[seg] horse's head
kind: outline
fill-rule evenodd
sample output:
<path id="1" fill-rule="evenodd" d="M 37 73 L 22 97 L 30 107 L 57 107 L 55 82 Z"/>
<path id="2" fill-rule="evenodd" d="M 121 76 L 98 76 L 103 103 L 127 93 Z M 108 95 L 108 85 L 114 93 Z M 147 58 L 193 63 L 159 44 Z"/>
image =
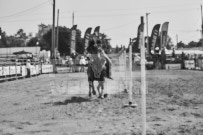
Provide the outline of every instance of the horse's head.
<path id="1" fill-rule="evenodd" d="M 89 46 L 87 48 L 88 53 L 93 54 L 98 54 L 100 51 L 101 53 L 102 45 L 100 40 L 98 40 L 96 41 L 92 39 L 91 41 L 90 39 Z"/>

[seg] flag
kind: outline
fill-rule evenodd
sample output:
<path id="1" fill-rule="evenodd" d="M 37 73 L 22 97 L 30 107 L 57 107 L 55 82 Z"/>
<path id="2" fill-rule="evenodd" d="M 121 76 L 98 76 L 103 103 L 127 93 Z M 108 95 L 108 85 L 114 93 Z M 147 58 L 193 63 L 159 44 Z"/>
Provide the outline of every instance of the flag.
<path id="1" fill-rule="evenodd" d="M 91 32 L 92 28 L 87 28 L 87 29 L 84 36 L 85 44 L 85 50 L 86 50 L 89 44 L 89 41 L 91 36 Z"/>
<path id="2" fill-rule="evenodd" d="M 152 50 L 155 51 L 156 43 L 157 43 L 157 39 L 159 35 L 160 24 L 156 24 L 153 28 L 151 35 L 151 37 L 149 43 L 149 51 L 148 49 L 149 54 L 152 54 L 151 50 L 152 52 Z"/>
<path id="3" fill-rule="evenodd" d="M 93 35 L 93 40 L 96 42 L 99 38 L 99 36 L 100 26 L 96 26 L 98 27 L 95 27 Z"/>
<path id="4" fill-rule="evenodd" d="M 160 49 L 161 49 L 165 47 L 166 47 L 167 43 L 168 32 L 168 28 L 169 22 L 165 22 L 165 24 L 164 22 L 161 29 L 160 38 Z"/>
<path id="5" fill-rule="evenodd" d="M 76 52 L 76 33 L 77 25 L 73 25 L 73 27 L 71 29 L 71 45 L 70 54 L 73 54 L 71 53 Z"/>
<path id="6" fill-rule="evenodd" d="M 144 32 L 144 25 L 142 23 L 138 26 L 137 37 L 137 42 L 138 48 L 141 48 L 141 45 L 143 41 L 142 42 L 143 38 L 142 38 L 144 35 L 143 36 Z"/>

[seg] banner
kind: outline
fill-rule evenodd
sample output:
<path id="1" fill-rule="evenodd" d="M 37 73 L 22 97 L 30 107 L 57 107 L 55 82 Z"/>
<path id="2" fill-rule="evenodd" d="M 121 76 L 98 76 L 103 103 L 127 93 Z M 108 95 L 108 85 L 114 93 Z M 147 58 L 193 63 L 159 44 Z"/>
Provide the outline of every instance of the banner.
<path id="1" fill-rule="evenodd" d="M 23 77 L 27 75 L 27 70 L 25 66 L 22 66 L 21 69 L 21 73 Z"/>
<path id="2" fill-rule="evenodd" d="M 96 42 L 99 38 L 99 36 L 100 26 L 97 26 L 94 30 L 93 36 L 93 40 Z"/>
<path id="3" fill-rule="evenodd" d="M 141 49 L 141 45 L 143 41 L 142 42 L 143 38 L 141 37 L 145 36 L 142 34 L 144 34 L 143 30 L 144 32 L 144 26 L 145 25 L 141 24 L 138 26 L 137 37 L 137 41 L 136 41 L 139 49 L 140 47 Z"/>
<path id="4" fill-rule="evenodd" d="M 3 67 L 0 67 L 0 76 L 3 76 Z"/>
<path id="5" fill-rule="evenodd" d="M 165 24 L 164 22 L 161 29 L 160 38 L 160 49 L 161 49 L 165 47 L 166 47 L 167 43 L 168 32 L 168 28 L 169 22 L 165 22 Z"/>
<path id="6" fill-rule="evenodd" d="M 154 53 L 151 53 L 155 51 L 155 49 L 157 41 L 157 39 L 159 35 L 160 24 L 156 24 L 153 28 L 151 35 L 151 37 L 149 43 L 149 51 L 148 49 L 149 54 L 153 55 L 152 54 Z"/>
<path id="7" fill-rule="evenodd" d="M 73 27 L 71 29 L 71 43 L 70 54 L 74 53 L 75 51 L 76 53 L 76 33 L 77 25 L 73 25 Z"/>
<path id="8" fill-rule="evenodd" d="M 84 36 L 85 42 L 85 51 L 87 47 L 88 47 L 90 38 L 91 36 L 91 32 L 92 28 L 87 28 L 87 29 Z"/>
<path id="9" fill-rule="evenodd" d="M 3 76 L 9 75 L 9 69 L 10 71 L 9 66 L 5 66 L 4 68 L 3 66 Z"/>
<path id="10" fill-rule="evenodd" d="M 14 66 L 10 66 L 9 73 L 9 75 L 15 75 L 16 73 L 16 67 Z"/>
<path id="11" fill-rule="evenodd" d="M 21 66 L 16 66 L 16 74 L 21 74 Z"/>

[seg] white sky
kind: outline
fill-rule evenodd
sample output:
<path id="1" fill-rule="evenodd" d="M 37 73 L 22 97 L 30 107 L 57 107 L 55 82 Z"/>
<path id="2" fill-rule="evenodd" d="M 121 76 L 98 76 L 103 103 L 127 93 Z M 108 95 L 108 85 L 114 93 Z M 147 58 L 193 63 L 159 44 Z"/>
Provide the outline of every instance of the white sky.
<path id="1" fill-rule="evenodd" d="M 140 22 L 140 16 L 146 17 L 146 13 L 149 12 L 149 35 L 151 35 L 152 28 L 156 24 L 162 24 L 167 21 L 169 22 L 169 35 L 172 39 L 174 44 L 176 44 L 176 35 L 178 35 L 178 41 L 182 41 L 185 43 L 192 41 L 198 41 L 201 37 L 200 33 L 201 25 L 201 17 L 200 4 L 203 3 L 202 0 L 56 0 L 56 13 L 58 8 L 60 10 L 59 25 L 69 27 L 69 29 L 72 25 L 72 16 L 73 10 L 75 13 L 75 23 L 82 32 L 83 37 L 85 30 L 89 27 L 95 28 L 96 26 L 100 26 L 100 32 L 107 34 L 108 37 L 112 39 L 111 42 L 112 46 L 121 45 L 128 45 L 129 41 L 129 38 L 136 37 L 137 35 L 137 29 Z M 42 23 L 47 24 L 52 24 L 52 0 L 0 0 L 0 26 L 4 32 L 5 30 L 8 35 L 12 35 L 16 33 L 18 29 L 22 28 L 27 33 L 33 32 L 33 34 L 37 33 L 38 29 L 38 24 Z M 146 18 L 144 18 L 144 22 L 146 23 Z M 146 27 L 145 29 L 145 36 L 146 34 Z"/>

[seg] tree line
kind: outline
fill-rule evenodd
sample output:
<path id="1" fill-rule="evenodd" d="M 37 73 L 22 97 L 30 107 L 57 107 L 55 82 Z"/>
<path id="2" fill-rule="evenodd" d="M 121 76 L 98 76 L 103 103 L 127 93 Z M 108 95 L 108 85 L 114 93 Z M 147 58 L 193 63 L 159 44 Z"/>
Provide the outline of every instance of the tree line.
<path id="1" fill-rule="evenodd" d="M 0 44 L 0 48 L 11 47 L 24 47 L 26 46 L 31 47 L 36 46 L 40 46 L 41 50 L 51 50 L 52 38 L 52 29 L 50 28 L 44 33 L 40 33 L 40 30 L 34 37 L 31 33 L 27 34 L 26 33 L 23 29 L 19 29 L 14 35 L 7 35 L 5 31 L 2 31 L 1 34 Z M 58 29 L 58 50 L 61 55 L 70 55 L 71 37 L 71 29 L 64 26 L 59 26 Z M 77 29 L 76 30 L 76 53 L 81 54 L 83 54 L 85 50 L 84 39 L 82 36 L 82 34 L 81 30 Z M 107 35 L 103 33 L 101 33 L 101 36 L 104 42 L 103 43 L 103 47 L 107 53 L 110 53 L 112 48 L 110 44 L 107 41 Z M 49 25 L 41 24 L 40 25 L 47 28 L 48 26 Z"/>

